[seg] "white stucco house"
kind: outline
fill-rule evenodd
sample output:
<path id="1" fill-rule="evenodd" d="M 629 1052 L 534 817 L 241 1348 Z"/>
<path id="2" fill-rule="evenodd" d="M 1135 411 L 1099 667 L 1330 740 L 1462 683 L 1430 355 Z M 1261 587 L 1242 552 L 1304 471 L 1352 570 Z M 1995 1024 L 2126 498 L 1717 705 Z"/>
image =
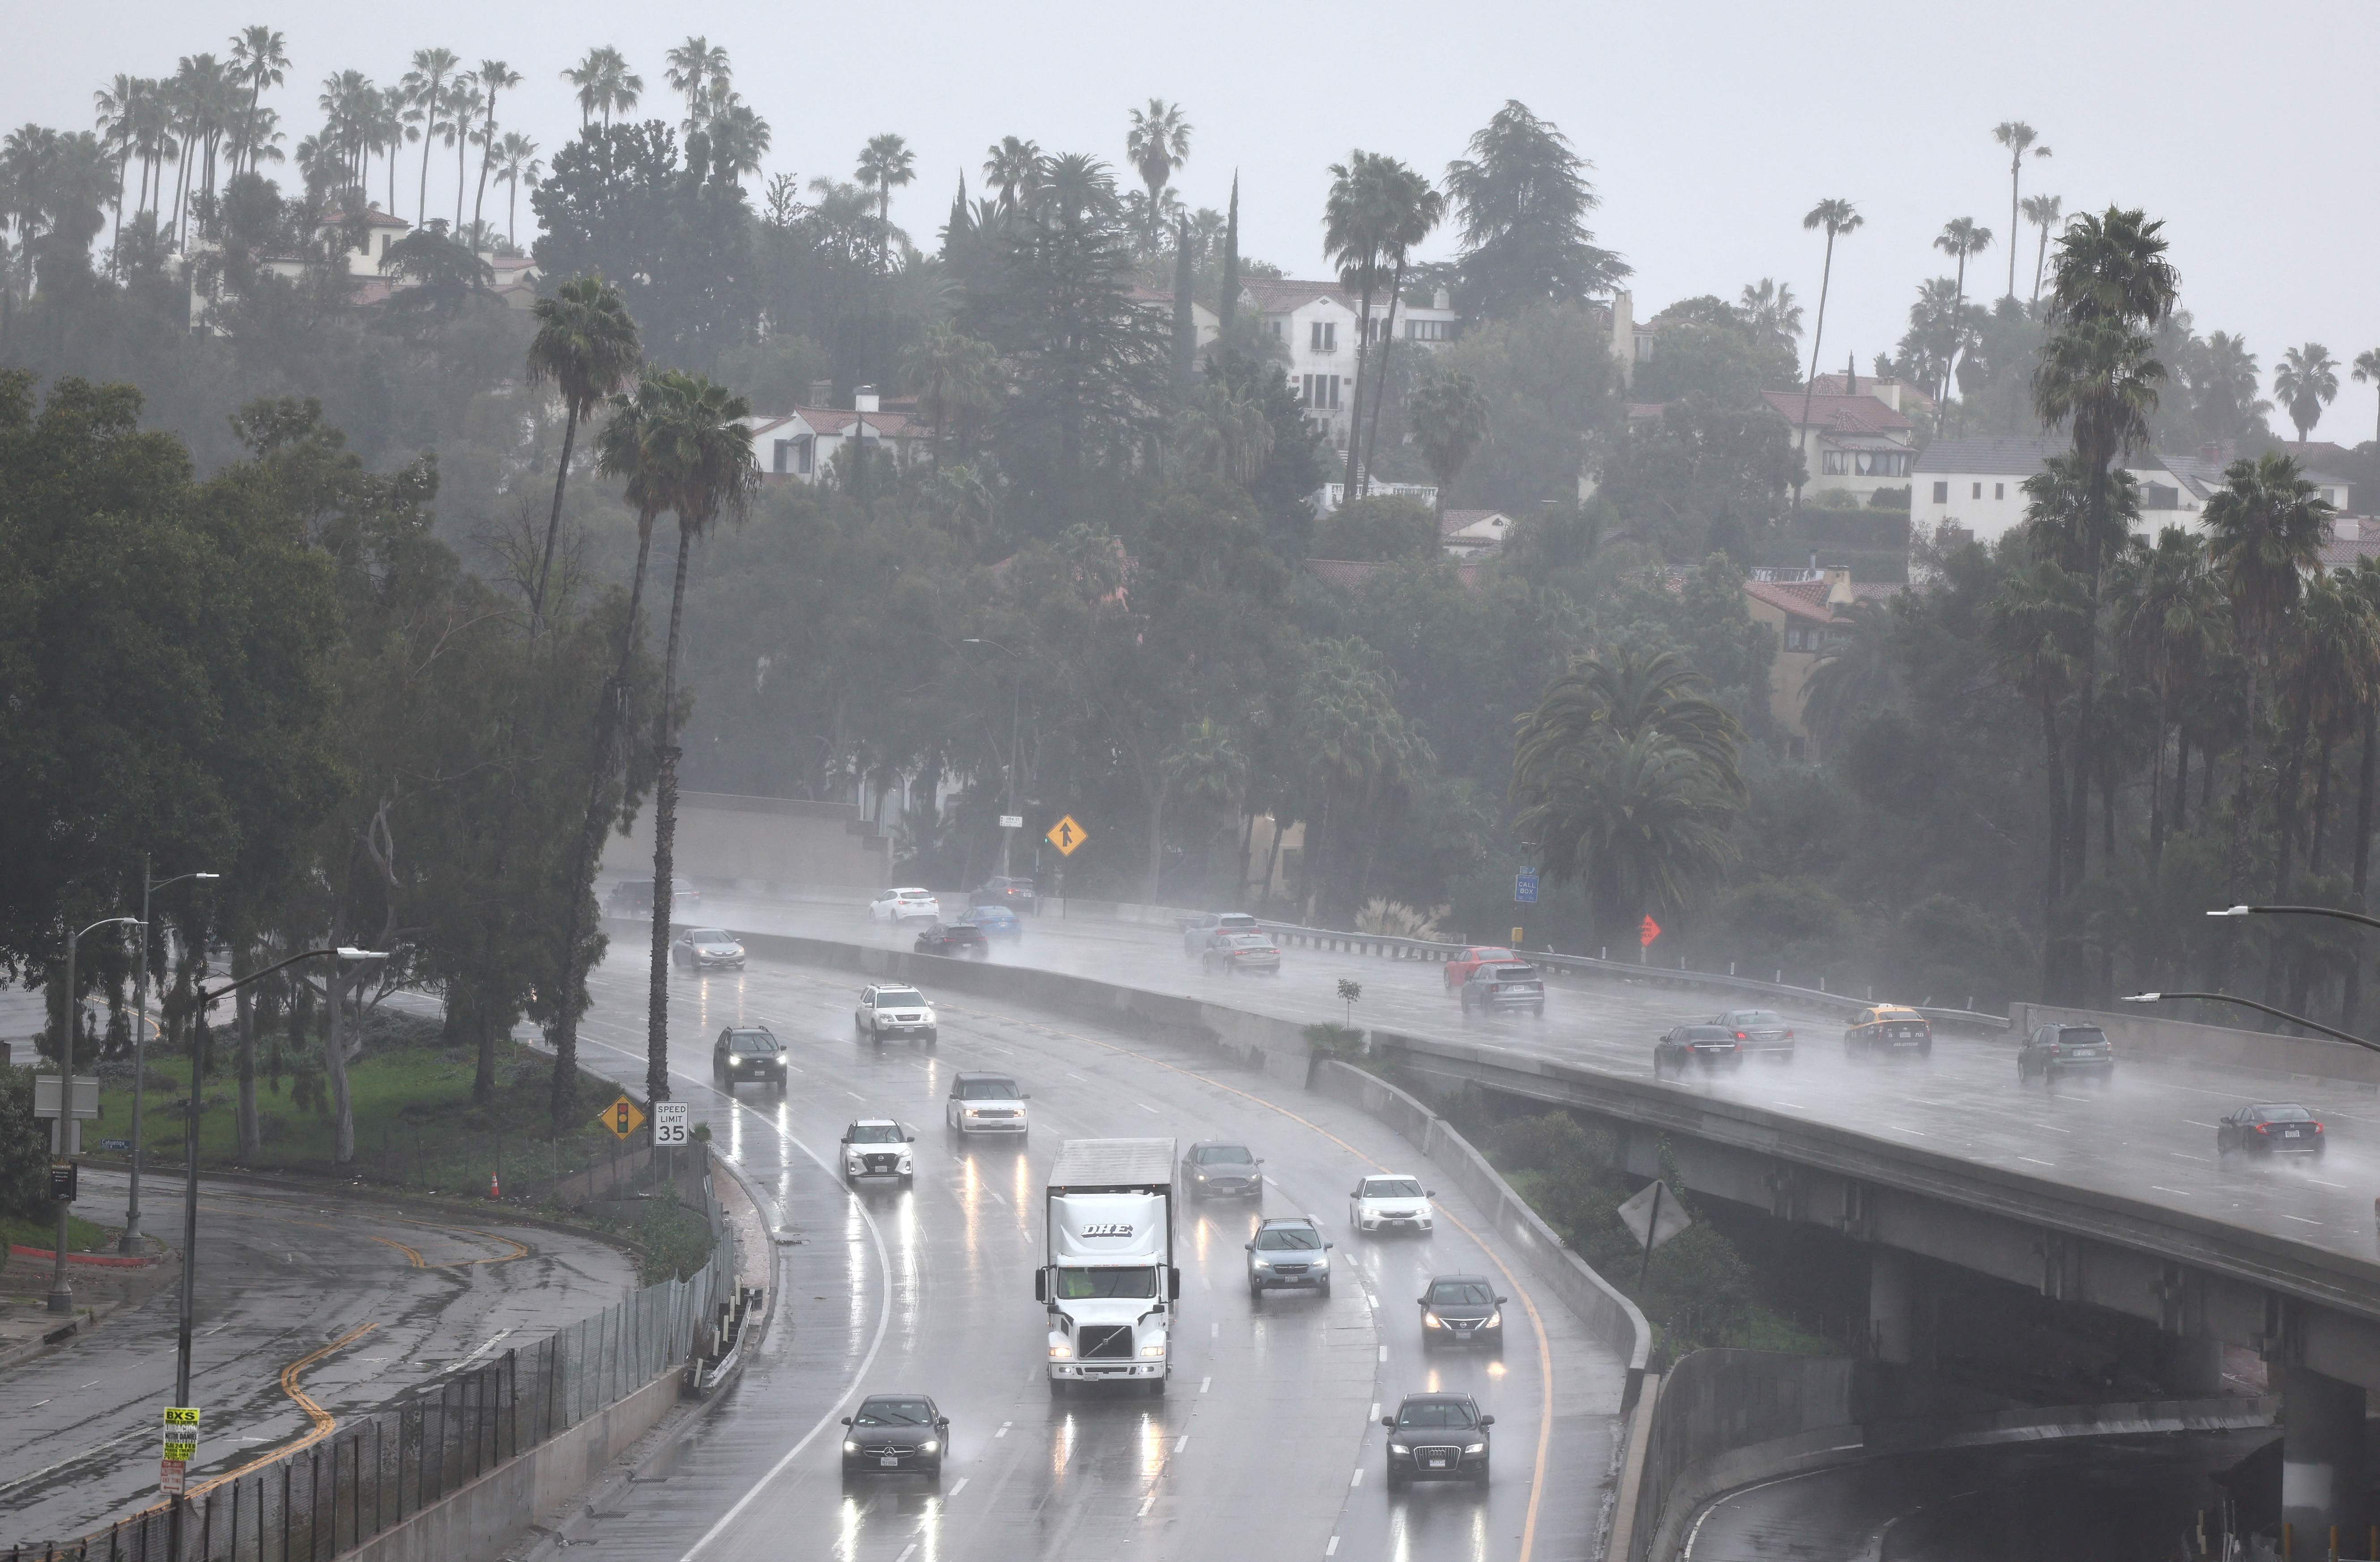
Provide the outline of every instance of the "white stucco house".
<path id="1" fill-rule="evenodd" d="M 1858 394 L 1822 394 L 1814 387 L 1807 393 L 1799 390 L 1762 392 L 1763 402 L 1788 424 L 1794 447 L 1802 454 L 1807 473 L 1803 494 L 1847 493 L 1864 502 L 1878 490 L 1907 485 L 1915 457 L 1916 425 L 1891 401 L 1864 388 Z"/>
<path id="2" fill-rule="evenodd" d="M 1980 542 L 1990 543 L 2020 527 L 2026 514 L 2022 482 L 2040 472 L 2048 457 L 2070 451 L 2071 442 L 2038 436 L 1994 436 L 1935 442 L 1914 462 L 1911 521 L 1915 535 L 1933 537 L 1945 523 L 1965 529 Z M 2152 535 L 2168 524 L 2197 525 L 2206 499 L 2223 485 L 2223 470 L 2237 452 L 2208 443 L 2187 454 L 2140 451 L 2126 461 L 2125 468 L 2140 487 L 2142 530 Z M 2351 497 L 2347 479 L 2309 466 L 2301 472 L 2346 521 Z"/>
<path id="3" fill-rule="evenodd" d="M 793 481 L 816 484 L 828 480 L 836 456 L 856 439 L 864 442 L 871 466 L 880 454 L 903 464 L 916 456 L 931 436 L 931 429 L 907 411 L 884 409 L 874 389 L 861 386 L 853 395 L 854 406 L 844 409 L 800 405 L 780 413 L 752 416 L 741 420 L 753 430 L 753 447 L 765 484 Z"/>
<path id="4" fill-rule="evenodd" d="M 1343 451 L 1353 411 L 1358 345 L 1366 333 L 1374 343 L 1384 341 L 1392 329 L 1398 341 L 1431 347 L 1455 339 L 1463 319 L 1441 289 L 1427 306 L 1398 302 L 1391 322 L 1390 299 L 1375 296 L 1367 326 L 1360 324 L 1361 297 L 1335 281 L 1253 278 L 1243 283 L 1242 304 L 1284 348 L 1289 356 L 1288 380 L 1312 420 L 1335 449 Z"/>

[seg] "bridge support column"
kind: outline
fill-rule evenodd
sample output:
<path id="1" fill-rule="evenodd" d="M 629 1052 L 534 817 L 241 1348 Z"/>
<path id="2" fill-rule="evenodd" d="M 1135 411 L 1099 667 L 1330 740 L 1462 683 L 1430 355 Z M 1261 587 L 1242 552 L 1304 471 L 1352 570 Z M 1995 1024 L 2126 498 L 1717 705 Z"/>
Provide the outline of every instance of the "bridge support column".
<path id="1" fill-rule="evenodd" d="M 2284 1432 L 2281 1506 L 2283 1520 L 2293 1526 L 2298 1557 L 2325 1556 L 2331 1527 L 2338 1526 L 2342 1536 L 2362 1535 L 2361 1495 L 2365 1406 L 2364 1389 L 2295 1364 L 2282 1369 Z"/>
<path id="2" fill-rule="evenodd" d="M 1871 1249 L 1869 1317 L 1871 1344 L 1877 1361 L 1929 1368 L 1935 1364 L 1935 1301 L 1924 1262 L 1903 1253 L 1880 1246 Z"/>

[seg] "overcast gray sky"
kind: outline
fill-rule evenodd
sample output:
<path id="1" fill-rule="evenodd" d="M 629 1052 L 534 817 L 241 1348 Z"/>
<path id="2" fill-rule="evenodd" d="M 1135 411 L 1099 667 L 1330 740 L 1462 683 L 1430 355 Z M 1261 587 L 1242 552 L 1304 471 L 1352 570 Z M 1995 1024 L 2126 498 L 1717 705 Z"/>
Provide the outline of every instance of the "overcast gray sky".
<path id="1" fill-rule="evenodd" d="M 1571 5 L 1500 0 L 1325 7 L 1226 0 L 1133 7 L 1061 0 L 1027 7 L 929 1 L 844 6 L 455 4 L 273 6 L 269 0 L 117 0 L 92 9 L 18 4 L 0 71 L 6 122 L 88 126 L 92 91 L 117 71 L 155 76 L 259 20 L 284 30 L 296 67 L 277 97 L 292 142 L 317 126 L 316 82 L 345 67 L 390 82 L 421 45 L 504 59 L 528 78 L 502 117 L 551 150 L 575 131 L 577 110 L 558 73 L 592 43 L 620 46 L 647 80 L 647 104 L 673 118 L 661 54 L 690 30 L 730 48 L 738 87 L 774 127 L 769 171 L 845 176 L 868 135 L 898 130 L 917 151 L 920 181 L 895 198 L 895 217 L 923 240 L 939 225 L 960 170 L 976 179 L 987 143 L 1010 133 L 1121 160 L 1127 109 L 1155 94 L 1183 103 L 1196 127 L 1191 160 L 1176 182 L 1190 203 L 1220 205 L 1239 170 L 1246 251 L 1307 275 L 1318 269 L 1318 213 L 1330 163 L 1356 147 L 1394 154 L 1435 175 L 1504 100 L 1516 97 L 1560 125 L 1597 166 L 1599 236 L 1633 264 L 1639 318 L 1677 298 L 1775 275 L 1815 306 L 1821 247 L 1799 219 L 1822 196 L 1856 201 L 1867 225 L 1840 247 L 1823 352 L 1828 367 L 1891 348 L 1918 281 L 1949 270 L 1928 243 L 1948 218 L 1973 215 L 1997 236 L 1970 288 L 1994 297 L 2007 282 L 2008 162 L 1989 132 L 2003 118 L 2029 120 L 2056 155 L 2026 166 L 2026 191 L 2060 193 L 2070 212 L 2121 201 L 2164 218 L 2198 329 L 2242 332 L 2268 374 L 2284 346 L 2319 340 L 2344 364 L 2380 340 L 2373 282 L 2380 101 L 2363 79 L 2380 50 L 2380 6 L 2344 0 L 2257 6 L 2190 0 L 2003 0 L 1989 6 Z M 2374 436 L 2375 392 L 2342 376 L 2342 393 L 2315 434 L 2351 444 Z"/>

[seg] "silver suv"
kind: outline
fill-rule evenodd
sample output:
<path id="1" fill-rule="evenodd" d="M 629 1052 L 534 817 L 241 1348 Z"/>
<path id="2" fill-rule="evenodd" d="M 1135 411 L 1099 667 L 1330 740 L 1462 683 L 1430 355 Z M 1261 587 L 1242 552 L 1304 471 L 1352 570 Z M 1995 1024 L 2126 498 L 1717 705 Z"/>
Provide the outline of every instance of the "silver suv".
<path id="1" fill-rule="evenodd" d="M 1312 1289 L 1327 1299 L 1330 1291 L 1330 1266 L 1329 1253 L 1333 1244 L 1323 1239 L 1317 1224 L 1309 1216 L 1269 1217 L 1260 1222 L 1253 1240 L 1245 1245 L 1247 1253 L 1247 1279 L 1252 1301 L 1260 1298 L 1267 1289 Z"/>

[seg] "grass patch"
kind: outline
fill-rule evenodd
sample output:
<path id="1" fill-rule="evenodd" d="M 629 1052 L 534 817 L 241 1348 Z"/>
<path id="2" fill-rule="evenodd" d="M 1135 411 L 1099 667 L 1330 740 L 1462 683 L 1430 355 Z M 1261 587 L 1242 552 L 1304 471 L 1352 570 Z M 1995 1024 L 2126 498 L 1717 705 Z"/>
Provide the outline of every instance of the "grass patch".
<path id="1" fill-rule="evenodd" d="M 0 1241 L 10 1246 L 21 1245 L 53 1252 L 55 1236 L 55 1217 L 38 1218 L 0 1216 Z M 68 1253 L 91 1252 L 104 1247 L 113 1252 L 109 1228 L 78 1217 L 68 1218 Z"/>

